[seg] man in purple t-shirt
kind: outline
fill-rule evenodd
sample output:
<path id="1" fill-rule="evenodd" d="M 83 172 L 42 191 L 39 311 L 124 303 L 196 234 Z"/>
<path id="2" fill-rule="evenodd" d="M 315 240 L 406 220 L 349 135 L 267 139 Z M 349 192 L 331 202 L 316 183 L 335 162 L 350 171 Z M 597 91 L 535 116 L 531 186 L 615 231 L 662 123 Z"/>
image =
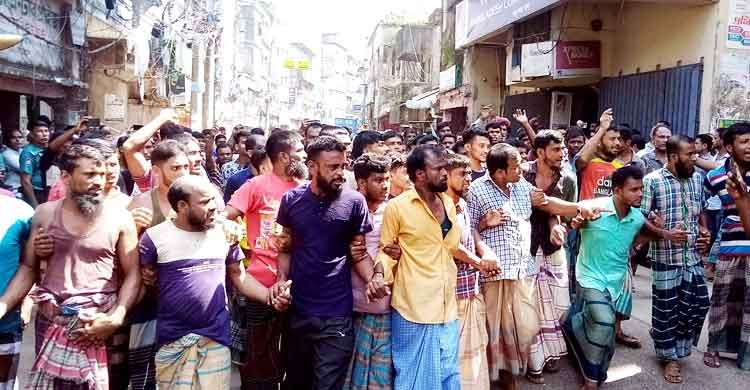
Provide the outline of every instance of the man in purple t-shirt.
<path id="1" fill-rule="evenodd" d="M 170 204 L 176 213 L 175 220 L 167 220 L 147 230 L 141 239 L 139 248 L 141 265 L 155 269 L 158 290 L 157 341 L 159 349 L 155 358 L 157 382 L 166 388 L 186 381 L 200 388 L 228 388 L 231 382 L 230 323 L 225 284 L 228 268 L 230 278 L 240 293 L 252 299 L 282 308 L 289 296 L 281 294 L 276 301 L 271 299 L 271 291 L 252 278 L 244 276 L 239 266 L 243 256 L 238 247 L 227 242 L 225 230 L 215 222 L 217 208 L 215 201 L 216 192 L 206 179 L 196 176 L 185 176 L 172 183 L 167 195 Z"/>
<path id="2" fill-rule="evenodd" d="M 353 304 L 349 244 L 356 239 L 362 241 L 365 234 L 372 230 L 367 205 L 363 195 L 343 188 L 346 146 L 334 138 L 323 135 L 307 146 L 308 166 L 311 176 L 311 182 L 289 191 L 282 197 L 277 221 L 283 228 L 283 236 L 291 239 L 280 241 L 277 284 L 273 288 L 274 297 L 283 289 L 283 283 L 292 280 L 291 296 L 294 302 L 288 316 L 285 351 L 287 372 L 282 388 L 291 390 L 318 389 L 341 389 L 349 364 L 353 348 L 352 314 Z"/>

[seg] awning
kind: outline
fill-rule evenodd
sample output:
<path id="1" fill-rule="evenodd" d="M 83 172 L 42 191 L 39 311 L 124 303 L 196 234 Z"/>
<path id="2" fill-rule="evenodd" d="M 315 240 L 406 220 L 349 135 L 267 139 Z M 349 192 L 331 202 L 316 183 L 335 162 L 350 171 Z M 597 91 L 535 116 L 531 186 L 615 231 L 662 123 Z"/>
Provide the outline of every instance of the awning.
<path id="1" fill-rule="evenodd" d="M 410 109 L 428 109 L 434 106 L 437 101 L 437 96 L 440 89 L 434 89 L 436 90 L 429 91 L 416 96 L 406 101 L 405 106 Z"/>

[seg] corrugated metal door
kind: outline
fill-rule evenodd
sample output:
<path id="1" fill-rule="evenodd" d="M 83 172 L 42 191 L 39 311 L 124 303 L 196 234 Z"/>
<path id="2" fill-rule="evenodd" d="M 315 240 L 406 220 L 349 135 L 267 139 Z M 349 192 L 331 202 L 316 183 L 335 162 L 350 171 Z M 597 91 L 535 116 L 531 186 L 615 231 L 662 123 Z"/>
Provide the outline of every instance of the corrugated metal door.
<path id="1" fill-rule="evenodd" d="M 614 109 L 616 123 L 628 123 L 647 137 L 654 123 L 660 120 L 665 120 L 671 122 L 674 134 L 682 134 L 694 137 L 698 132 L 702 77 L 703 69 L 702 64 L 694 64 L 670 69 L 612 78 L 606 78 L 600 82 L 599 112 L 610 107 Z"/>

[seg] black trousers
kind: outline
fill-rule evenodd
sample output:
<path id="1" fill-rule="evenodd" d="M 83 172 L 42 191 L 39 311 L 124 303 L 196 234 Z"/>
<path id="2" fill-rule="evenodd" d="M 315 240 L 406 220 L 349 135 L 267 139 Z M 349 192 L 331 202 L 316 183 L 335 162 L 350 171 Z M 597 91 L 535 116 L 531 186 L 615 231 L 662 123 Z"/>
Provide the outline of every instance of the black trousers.
<path id="1" fill-rule="evenodd" d="M 354 346 L 353 325 L 351 317 L 310 317 L 297 313 L 291 312 L 287 318 L 283 347 L 286 364 L 286 377 L 282 385 L 282 390 L 339 390 L 342 386 L 347 373 Z"/>

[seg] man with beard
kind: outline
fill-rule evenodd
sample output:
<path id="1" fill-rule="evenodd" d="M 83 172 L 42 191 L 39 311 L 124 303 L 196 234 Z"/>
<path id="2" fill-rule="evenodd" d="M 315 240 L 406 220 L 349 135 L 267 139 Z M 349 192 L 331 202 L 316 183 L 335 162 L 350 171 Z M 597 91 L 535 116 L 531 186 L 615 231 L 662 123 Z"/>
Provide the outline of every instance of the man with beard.
<path id="1" fill-rule="evenodd" d="M 472 182 L 485 175 L 486 170 L 484 166 L 490 146 L 490 138 L 486 131 L 479 129 L 470 129 L 463 133 L 463 137 L 464 147 L 469 158 L 472 171 Z"/>
<path id="2" fill-rule="evenodd" d="M 45 173 L 42 169 L 41 164 L 42 157 L 48 145 L 50 133 L 47 125 L 41 122 L 34 125 L 28 135 L 29 144 L 22 148 L 19 157 L 21 189 L 25 199 L 31 206 L 35 208 L 41 203 L 46 202 L 46 186 Z"/>
<path id="3" fill-rule="evenodd" d="M 266 145 L 266 151 L 273 166 L 272 171 L 256 177 L 242 185 L 234 194 L 230 200 L 226 211 L 227 218 L 231 220 L 244 216 L 247 222 L 247 241 L 249 246 L 250 256 L 246 271 L 252 277 L 266 287 L 274 286 L 278 272 L 278 247 L 274 237 L 282 228 L 275 223 L 282 197 L 286 192 L 299 186 L 301 182 L 307 178 L 307 169 L 304 162 L 306 157 L 301 137 L 295 132 L 283 130 L 272 133 Z M 243 363 L 241 375 L 243 389 L 263 389 L 277 386 L 283 376 L 283 370 L 279 363 L 280 359 L 279 343 L 282 327 L 282 317 L 269 307 L 260 303 L 248 302 L 238 297 L 236 304 L 232 306 L 233 313 L 232 334 L 240 336 L 233 341 L 234 360 Z"/>
<path id="4" fill-rule="evenodd" d="M 352 314 L 353 305 L 349 245 L 354 240 L 362 241 L 364 235 L 372 230 L 366 202 L 361 194 L 344 188 L 344 169 L 346 165 L 346 146 L 334 137 L 321 136 L 307 146 L 308 164 L 311 182 L 286 192 L 281 199 L 276 223 L 282 226 L 284 239 L 279 248 L 277 283 L 274 287 L 274 297 L 280 295 L 287 280 L 293 281 L 291 293 L 294 302 L 287 319 L 288 337 L 285 344 L 287 374 L 281 388 L 298 390 L 311 389 L 341 389 L 353 351 Z M 374 278 L 380 290 L 384 289 L 381 275 Z"/>
<path id="5" fill-rule="evenodd" d="M 461 243 L 469 253 L 478 253 L 482 258 L 478 261 L 466 262 L 456 259 L 457 273 L 456 289 L 457 315 L 459 322 L 459 362 L 461 377 L 461 388 L 465 390 L 489 390 L 490 385 L 486 351 L 488 340 L 486 325 L 486 310 L 484 300 L 479 287 L 479 276 L 481 271 L 490 274 L 497 272 L 497 258 L 489 247 L 483 243 L 476 232 L 472 230 L 466 202 L 463 198 L 467 194 L 471 181 L 471 171 L 468 158 L 457 154 L 448 155 L 448 187 L 446 192 L 456 206 L 457 224 L 461 232 Z"/>
<path id="6" fill-rule="evenodd" d="M 354 331 L 355 345 L 343 390 L 393 389 L 393 375 L 391 345 L 391 328 L 390 299 L 386 297 L 382 299 L 373 299 L 369 281 L 384 276 L 383 264 L 373 262 L 380 248 L 380 237 L 384 211 L 389 194 L 390 180 L 390 162 L 387 157 L 371 154 L 364 154 L 354 162 L 353 169 L 359 190 L 367 202 L 372 230 L 365 234 L 364 240 L 354 241 L 351 245 L 352 260 L 359 263 L 352 272 L 352 279 L 354 310 Z M 400 258 L 400 250 L 397 245 L 390 244 L 384 248 L 395 259 Z"/>
<path id="7" fill-rule="evenodd" d="M 482 291 L 486 301 L 489 335 L 488 360 L 491 380 L 500 380 L 511 388 L 517 388 L 516 376 L 526 374 L 531 346 L 540 329 L 536 282 L 537 268 L 531 252 L 531 218 L 533 208 L 538 208 L 550 214 L 571 217 L 580 214 L 588 218 L 596 216 L 596 211 L 577 204 L 550 197 L 527 181 L 521 175 L 521 157 L 517 150 L 508 144 L 498 144 L 493 147 L 487 157 L 487 175 L 472 182 L 467 197 L 468 208 L 473 230 L 478 231 L 482 239 L 498 257 L 499 274 L 481 277 Z"/>
<path id="8" fill-rule="evenodd" d="M 181 145 L 173 140 L 166 140 L 158 144 L 151 154 L 151 169 L 155 172 L 158 182 L 156 187 L 133 198 L 129 206 L 137 227 L 139 234 L 149 228 L 157 225 L 165 221 L 171 213 L 171 208 L 167 195 L 170 187 L 174 181 L 181 177 L 189 174 L 190 163 Z M 128 358 L 131 383 L 134 390 L 155 388 L 155 373 L 153 359 L 156 352 L 156 329 L 157 301 L 156 292 L 151 289 L 145 289 L 143 296 L 134 308 L 130 318 L 131 326 L 131 332 Z M 149 273 L 144 280 L 148 287 L 153 285 L 153 275 Z"/>
<path id="9" fill-rule="evenodd" d="M 664 220 L 665 228 L 679 228 L 686 231 L 685 241 L 656 240 L 651 242 L 649 252 L 652 271 L 652 326 L 651 335 L 654 341 L 657 356 L 664 365 L 664 379 L 670 383 L 682 383 L 680 360 L 691 354 L 692 346 L 697 344 L 709 304 L 709 298 L 700 257 L 696 248 L 706 249 L 711 234 L 699 224 L 703 199 L 701 174 L 695 171 L 694 164 L 697 154 L 694 141 L 686 136 L 672 136 L 666 144 L 668 162 L 666 167 L 648 174 L 643 181 L 643 193 L 641 208 L 645 214 L 656 211 Z"/>
<path id="10" fill-rule="evenodd" d="M 647 174 L 663 167 L 667 162 L 666 143 L 672 135 L 671 129 L 665 125 L 658 124 L 652 128 L 650 135 L 653 146 L 652 150 L 643 149 L 645 150 L 635 155 L 644 162 Z"/>
<path id="11" fill-rule="evenodd" d="M 737 353 L 737 366 L 744 370 L 750 370 L 750 288 L 748 284 L 750 280 L 750 246 L 747 240 L 747 221 L 743 212 L 747 209 L 747 188 L 750 183 L 750 123 L 739 123 L 731 126 L 724 132 L 722 142 L 730 157 L 720 167 L 710 171 L 703 183 L 709 195 L 718 195 L 722 204 L 723 221 L 721 225 L 719 253 L 709 312 L 709 339 L 707 351 L 704 356 L 704 362 L 707 366 L 715 368 L 720 366 L 719 353 Z"/>
<path id="12" fill-rule="evenodd" d="M 64 199 L 40 205 L 35 214 L 22 265 L 0 301 L 0 315 L 4 315 L 22 300 L 38 277 L 40 261 L 46 258 L 47 268 L 43 278 L 31 295 L 39 306 L 35 326 L 39 348 L 27 388 L 36 389 L 60 388 L 87 389 L 93 387 L 122 389 L 128 385 L 111 379 L 122 373 L 107 373 L 110 336 L 123 324 L 126 314 L 135 301 L 140 283 L 140 273 L 137 257 L 137 235 L 133 220 L 125 209 L 105 203 L 102 194 L 106 172 L 103 155 L 88 145 L 74 145 L 64 150 L 59 163 L 68 192 Z M 55 244 L 44 253 L 36 253 L 33 243 L 40 228 L 44 228 Z"/>
<path id="13" fill-rule="evenodd" d="M 407 159 L 407 170 L 414 188 L 389 201 L 384 213 L 381 234 L 381 245 L 398 244 L 403 254 L 396 262 L 382 249 L 378 255 L 377 263 L 384 264 L 387 282 L 393 282 L 391 322 L 393 363 L 395 373 L 394 389 L 430 390 L 439 389 L 459 389 L 458 350 L 459 324 L 457 319 L 456 286 L 457 269 L 453 258 L 459 256 L 460 237 L 454 202 L 444 193 L 447 189 L 447 154 L 442 148 L 432 145 L 423 145 L 414 149 Z M 460 257 L 468 260 L 467 253 Z"/>
<path id="14" fill-rule="evenodd" d="M 251 278 L 245 277 L 239 263 L 243 257 L 238 247 L 228 243 L 223 227 L 215 223 L 217 209 L 212 185 L 204 178 L 191 175 L 179 178 L 170 186 L 167 196 L 176 217 L 148 229 L 141 238 L 139 248 L 141 265 L 157 273 L 158 304 L 157 343 L 159 348 L 155 360 L 158 388 L 177 389 L 189 384 L 190 389 L 228 389 L 231 381 L 231 362 L 229 329 L 230 323 L 225 284 L 227 273 L 239 292 L 254 300 L 281 308 L 289 301 L 286 293 L 271 300 L 270 290 Z"/>
<path id="15" fill-rule="evenodd" d="M 575 216 L 571 225 L 581 231 L 581 244 L 576 272 L 577 278 L 577 294 L 563 325 L 563 330 L 582 369 L 584 378 L 583 390 L 596 390 L 607 378 L 607 371 L 614 353 L 614 346 L 617 335 L 616 318 L 621 315 L 629 314 L 632 307 L 632 296 L 630 292 L 628 262 L 629 250 L 637 235 L 642 232 L 658 238 L 666 238 L 677 241 L 684 240 L 685 231 L 674 229 L 668 231 L 649 224 L 640 209 L 643 192 L 643 173 L 641 168 L 631 165 L 615 170 L 611 177 L 614 192 L 612 197 L 602 197 L 585 203 L 602 210 L 600 218 L 587 221 L 581 216 Z"/>
<path id="16" fill-rule="evenodd" d="M 555 372 L 558 370 L 557 363 L 567 352 L 561 328 L 560 319 L 569 308 L 570 302 L 568 272 L 565 252 L 562 247 L 565 238 L 566 230 L 556 215 L 552 215 L 536 207 L 530 216 L 531 228 L 531 255 L 535 256 L 537 272 L 536 277 L 538 303 L 540 318 L 540 332 L 531 348 L 527 377 L 532 383 L 541 384 L 545 382 L 541 371 Z M 542 130 L 534 139 L 534 146 L 537 159 L 529 164 L 524 176 L 527 181 L 543 191 L 546 195 L 572 202 L 576 201 L 577 187 L 574 175 L 562 169 L 563 153 L 563 138 L 556 130 Z"/>

